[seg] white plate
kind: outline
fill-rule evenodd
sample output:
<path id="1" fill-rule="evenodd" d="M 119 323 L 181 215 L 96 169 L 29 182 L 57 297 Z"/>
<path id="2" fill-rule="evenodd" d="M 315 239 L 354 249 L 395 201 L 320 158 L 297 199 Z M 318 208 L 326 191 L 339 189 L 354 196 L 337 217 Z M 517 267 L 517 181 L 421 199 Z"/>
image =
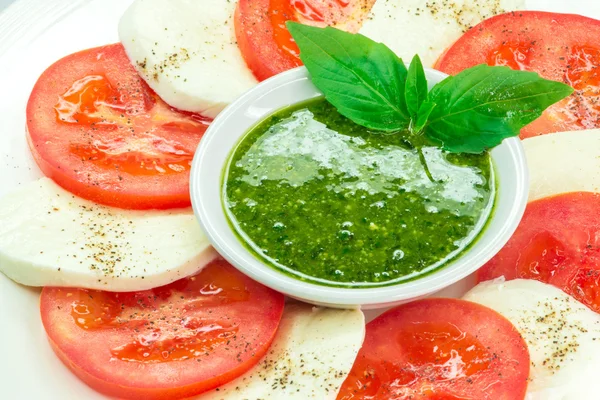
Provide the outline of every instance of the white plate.
<path id="1" fill-rule="evenodd" d="M 131 1 L 124 0 L 18 0 L 0 14 L 0 116 L 0 197 L 22 184 L 41 176 L 28 151 L 24 133 L 25 121 L 25 107 L 30 91 L 38 77 L 46 67 L 61 57 L 78 50 L 118 41 L 117 32 L 118 19 Z M 59 400 L 83 399 L 90 400 L 106 398 L 87 387 L 68 371 L 54 355 L 47 342 L 39 317 L 38 303 L 39 291 L 19 286 L 0 273 L 0 398 L 10 400 L 20 399 Z M 528 9 L 577 13 L 600 19 L 600 2 L 585 0 L 527 0 Z M 452 297 L 459 295 L 472 285 L 472 280 L 468 278 L 441 294 Z"/>

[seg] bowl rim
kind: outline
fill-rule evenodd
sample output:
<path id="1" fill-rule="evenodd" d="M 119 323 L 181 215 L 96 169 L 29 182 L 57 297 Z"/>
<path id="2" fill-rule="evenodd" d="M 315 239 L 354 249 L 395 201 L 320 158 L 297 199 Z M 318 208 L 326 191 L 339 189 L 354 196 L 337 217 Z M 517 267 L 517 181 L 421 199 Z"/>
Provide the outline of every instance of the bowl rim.
<path id="1" fill-rule="evenodd" d="M 204 197 L 218 195 L 221 204 L 221 182 L 217 191 L 201 188 L 201 178 L 204 168 L 211 172 L 219 171 L 219 183 L 229 157 L 221 164 L 217 165 L 211 161 L 210 150 L 216 136 L 232 132 L 221 132 L 229 120 L 250 107 L 252 103 L 268 95 L 276 88 L 298 80 L 305 80 L 307 85 L 312 85 L 309 74 L 305 67 L 298 67 L 267 79 L 248 91 L 224 109 L 210 125 L 199 144 L 193 160 L 190 176 L 190 193 L 193 211 L 203 230 L 216 251 L 239 270 L 253 279 L 273 289 L 295 298 L 316 304 L 354 307 L 396 303 L 419 298 L 443 289 L 467 277 L 489 261 L 506 243 L 517 227 L 524 213 L 528 195 L 529 176 L 524 149 L 518 137 L 506 139 L 492 151 L 492 160 L 497 149 L 501 147 L 509 151 L 517 173 L 513 184 L 517 190 L 508 216 L 504 221 L 502 233 L 491 240 L 479 262 L 459 268 L 450 268 L 472 250 L 468 249 L 445 266 L 423 276 L 415 279 L 386 286 L 363 288 L 348 288 L 328 286 L 304 281 L 281 272 L 263 262 L 248 250 L 241 242 L 228 221 L 226 225 L 239 248 L 235 249 L 231 242 L 218 228 L 216 220 L 218 214 L 227 219 L 222 206 L 217 210 L 207 208 Z M 235 132 L 236 143 L 258 122 L 263 120 L 275 111 L 291 104 L 281 103 L 249 125 L 241 132 Z M 429 81 L 440 81 L 448 75 L 426 67 L 425 72 Z M 488 220 L 488 225 L 498 216 L 494 211 Z M 298 98 L 298 103 L 308 100 L 310 97 Z M 486 226 L 480 235 L 485 235 Z M 231 156 L 232 146 L 227 153 Z M 481 236 L 476 241 L 483 240 Z M 506 182 L 498 185 L 504 186 Z"/>

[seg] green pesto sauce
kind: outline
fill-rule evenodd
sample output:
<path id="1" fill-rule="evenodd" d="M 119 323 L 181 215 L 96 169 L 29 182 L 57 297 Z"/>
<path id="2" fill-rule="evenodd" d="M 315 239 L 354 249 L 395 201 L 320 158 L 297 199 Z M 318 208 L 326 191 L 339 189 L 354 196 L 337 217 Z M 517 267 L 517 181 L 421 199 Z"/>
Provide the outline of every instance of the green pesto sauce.
<path id="1" fill-rule="evenodd" d="M 493 169 L 489 154 L 474 155 L 446 153 L 437 147 L 423 143 L 420 152 L 408 142 L 424 141 L 422 137 L 409 137 L 408 131 L 392 134 L 373 133 L 342 116 L 323 98 L 277 111 L 246 134 L 233 152 L 223 178 L 223 202 L 231 223 L 242 241 L 263 261 L 298 278 L 328 285 L 362 287 L 390 284 L 420 276 L 444 265 L 457 256 L 476 240 L 491 213 L 495 196 Z"/>

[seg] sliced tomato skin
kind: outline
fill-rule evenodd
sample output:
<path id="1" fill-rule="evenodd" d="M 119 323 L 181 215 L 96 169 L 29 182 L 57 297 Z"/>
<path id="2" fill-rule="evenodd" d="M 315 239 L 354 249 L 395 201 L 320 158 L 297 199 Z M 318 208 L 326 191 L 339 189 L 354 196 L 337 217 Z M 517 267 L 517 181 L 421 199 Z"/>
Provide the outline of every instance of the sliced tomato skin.
<path id="1" fill-rule="evenodd" d="M 532 279 L 547 283 L 561 289 L 583 303 L 596 312 L 600 312 L 600 218 L 600 194 L 588 192 L 571 192 L 537 200 L 528 204 L 523 218 L 515 233 L 501 251 L 477 272 L 478 282 L 485 281 L 503 276 L 506 280 L 519 279 Z"/>
<path id="2" fill-rule="evenodd" d="M 285 26 L 285 21 L 294 21 L 310 25 L 323 27 L 333 25 L 340 29 L 354 32 L 358 31 L 364 19 L 374 4 L 376 0 L 239 0 L 234 17 L 236 37 L 240 49 L 248 67 L 258 80 L 262 81 L 287 70 L 303 65 L 299 57 L 299 50 Z"/>
<path id="3" fill-rule="evenodd" d="M 234 18 L 237 43 L 248 66 L 256 78 L 260 81 L 267 79 L 279 73 L 293 68 L 302 65 L 300 60 L 285 53 L 276 43 L 274 37 L 274 30 L 269 16 L 270 0 L 239 0 Z M 293 20 L 293 16 L 291 15 L 286 19 Z"/>
<path id="4" fill-rule="evenodd" d="M 239 329 L 236 335 L 220 347 L 209 351 L 214 352 L 193 356 L 189 359 L 160 362 L 145 362 L 126 361 L 116 358 L 113 346 L 127 343 L 146 329 L 140 324 L 129 327 L 105 327 L 101 329 L 84 329 L 76 323 L 71 311 L 75 306 L 75 299 L 80 299 L 97 292 L 79 289 L 57 288 L 43 288 L 40 302 L 40 312 L 50 345 L 64 364 L 84 382 L 101 393 L 118 398 L 131 399 L 165 400 L 186 398 L 220 386 L 240 376 L 256 364 L 267 351 L 275 335 L 283 312 L 284 296 L 251 280 L 222 259 L 217 259 L 206 267 L 210 274 L 219 276 L 222 271 L 245 285 L 249 297 L 234 299 L 229 303 L 213 304 L 202 312 L 201 317 L 210 319 L 219 317 L 236 325 Z M 161 318 L 161 310 L 168 309 L 177 302 L 180 294 L 186 294 L 187 310 L 194 310 L 201 298 L 187 292 L 180 292 L 178 288 L 189 278 L 185 278 L 164 287 L 173 289 L 165 295 L 163 288 L 135 293 L 119 293 L 126 311 L 122 317 L 127 319 L 131 311 L 135 315 L 149 312 L 160 318 L 147 321 L 153 327 L 172 317 L 167 311 Z M 177 329 L 183 320 L 178 316 L 171 325 Z M 202 279 L 203 271 L 195 277 Z M 140 304 L 139 310 L 130 306 Z"/>
<path id="5" fill-rule="evenodd" d="M 467 68 L 484 63 L 491 65 L 506 65 L 512 68 L 537 72 L 544 78 L 563 82 L 575 87 L 576 91 L 573 95 L 549 108 L 540 118 L 522 129 L 521 139 L 554 132 L 600 128 L 600 109 L 595 105 L 600 94 L 600 82 L 592 71 L 583 74 L 583 81 L 575 82 L 571 76 L 574 61 L 578 59 L 577 45 L 590 49 L 596 64 L 600 62 L 600 21 L 579 15 L 554 13 L 535 11 L 520 11 L 498 15 L 484 21 L 469 30 L 438 59 L 435 68 L 443 72 L 453 75 Z"/>
<path id="6" fill-rule="evenodd" d="M 338 396 L 338 400 L 364 399 L 389 400 L 403 399 L 422 400 L 440 399 L 516 400 L 525 398 L 530 361 L 527 345 L 514 326 L 506 319 L 495 311 L 476 303 L 455 299 L 430 298 L 405 304 L 386 312 L 367 325 L 365 341 L 349 376 L 344 383 Z M 433 371 L 450 372 L 442 367 L 446 361 L 439 356 L 448 358 L 448 351 L 456 351 L 458 355 L 470 357 L 463 369 L 464 376 L 441 379 Z M 448 336 L 456 339 L 456 343 L 447 340 Z M 448 334 L 454 329 L 454 335 Z M 440 350 L 438 344 L 445 347 Z"/>
<path id="7" fill-rule="evenodd" d="M 119 161 L 110 166 L 110 157 L 104 166 L 71 151 L 73 147 L 89 146 L 92 152 L 96 152 L 94 140 L 124 140 L 125 150 L 130 137 L 155 137 L 166 143 L 176 143 L 180 152 L 190 160 L 209 122 L 170 108 L 143 82 L 128 59 L 120 43 L 81 51 L 67 56 L 50 66 L 39 78 L 32 91 L 27 106 L 27 140 L 33 157 L 44 174 L 72 193 L 101 204 L 128 209 L 164 209 L 190 206 L 189 187 L 189 166 L 180 172 L 166 173 L 132 173 L 126 168 L 120 170 Z M 123 120 L 114 124 L 100 124 L 93 120 L 86 120 L 79 123 L 69 123 L 58 120 L 56 106 L 59 99 L 77 81 L 88 76 L 105 76 L 117 93 L 112 101 L 122 102 L 123 110 L 115 110 L 115 117 Z M 122 151 L 121 157 L 128 157 L 127 151 Z M 135 121 L 126 125 L 125 120 Z M 129 154 L 137 154 L 133 149 Z"/>

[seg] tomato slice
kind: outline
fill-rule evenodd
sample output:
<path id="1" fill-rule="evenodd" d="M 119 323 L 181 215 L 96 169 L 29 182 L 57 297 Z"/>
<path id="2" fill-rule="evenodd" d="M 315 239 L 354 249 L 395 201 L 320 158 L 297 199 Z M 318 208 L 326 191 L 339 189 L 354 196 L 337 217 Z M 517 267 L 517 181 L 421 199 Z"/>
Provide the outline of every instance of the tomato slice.
<path id="1" fill-rule="evenodd" d="M 285 23 L 289 20 L 316 26 L 324 26 L 333 25 L 356 33 L 359 29 L 362 21 L 374 4 L 376 0 L 239 0 L 235 17 L 236 37 L 243 56 L 247 64 L 257 79 L 263 80 L 286 70 L 302 65 L 299 55 L 299 50 L 292 37 L 286 28 Z"/>
<path id="2" fill-rule="evenodd" d="M 385 313 L 367 325 L 365 341 L 349 376 L 344 383 L 337 400 L 363 399 L 392 400 L 400 399 L 475 400 L 514 400 L 523 399 L 526 391 L 530 360 L 526 343 L 512 324 L 498 313 L 486 307 L 465 300 L 439 298 L 420 300 L 397 307 Z"/>
<path id="3" fill-rule="evenodd" d="M 81 289 L 59 288 L 44 288 L 41 297 L 41 317 L 52 347 L 61 360 L 81 379 L 96 390 L 111 396 L 130 399 L 172 399 L 188 397 L 217 387 L 241 375 L 257 363 L 266 352 L 276 332 L 284 308 L 284 296 L 253 281 L 236 270 L 222 259 L 216 259 L 197 275 L 151 290 L 132 293 L 113 293 Z"/>
<path id="4" fill-rule="evenodd" d="M 600 221 L 597 217 L 600 213 L 600 194 L 585 192 L 574 192 L 541 199 L 530 203 L 518 228 L 507 244 L 497 255 L 478 271 L 478 281 L 484 281 L 504 276 L 507 280 L 516 279 L 533 279 L 556 286 L 585 304 L 596 312 L 600 312 Z"/>
<path id="5" fill-rule="evenodd" d="M 534 71 L 546 78 L 567 83 L 576 89 L 574 94 L 549 108 L 540 118 L 521 130 L 521 137 L 525 138 L 553 132 L 600 128 L 600 72 L 597 67 L 600 63 L 600 21 L 577 15 L 529 11 L 523 11 L 499 15 L 486 20 L 471 29 L 446 51 L 436 64 L 436 68 L 449 74 L 455 74 L 467 68 L 483 63 L 508 66 L 514 69 Z"/>
<path id="6" fill-rule="evenodd" d="M 190 205 L 188 180 L 193 154 L 210 121 L 197 115 L 180 112 L 166 105 L 139 77 L 120 44 L 113 44 L 72 54 L 56 62 L 43 73 L 34 87 L 27 106 L 28 141 L 34 158 L 45 175 L 78 196 L 104 204 L 124 208 L 137 209 L 185 207 Z"/>

